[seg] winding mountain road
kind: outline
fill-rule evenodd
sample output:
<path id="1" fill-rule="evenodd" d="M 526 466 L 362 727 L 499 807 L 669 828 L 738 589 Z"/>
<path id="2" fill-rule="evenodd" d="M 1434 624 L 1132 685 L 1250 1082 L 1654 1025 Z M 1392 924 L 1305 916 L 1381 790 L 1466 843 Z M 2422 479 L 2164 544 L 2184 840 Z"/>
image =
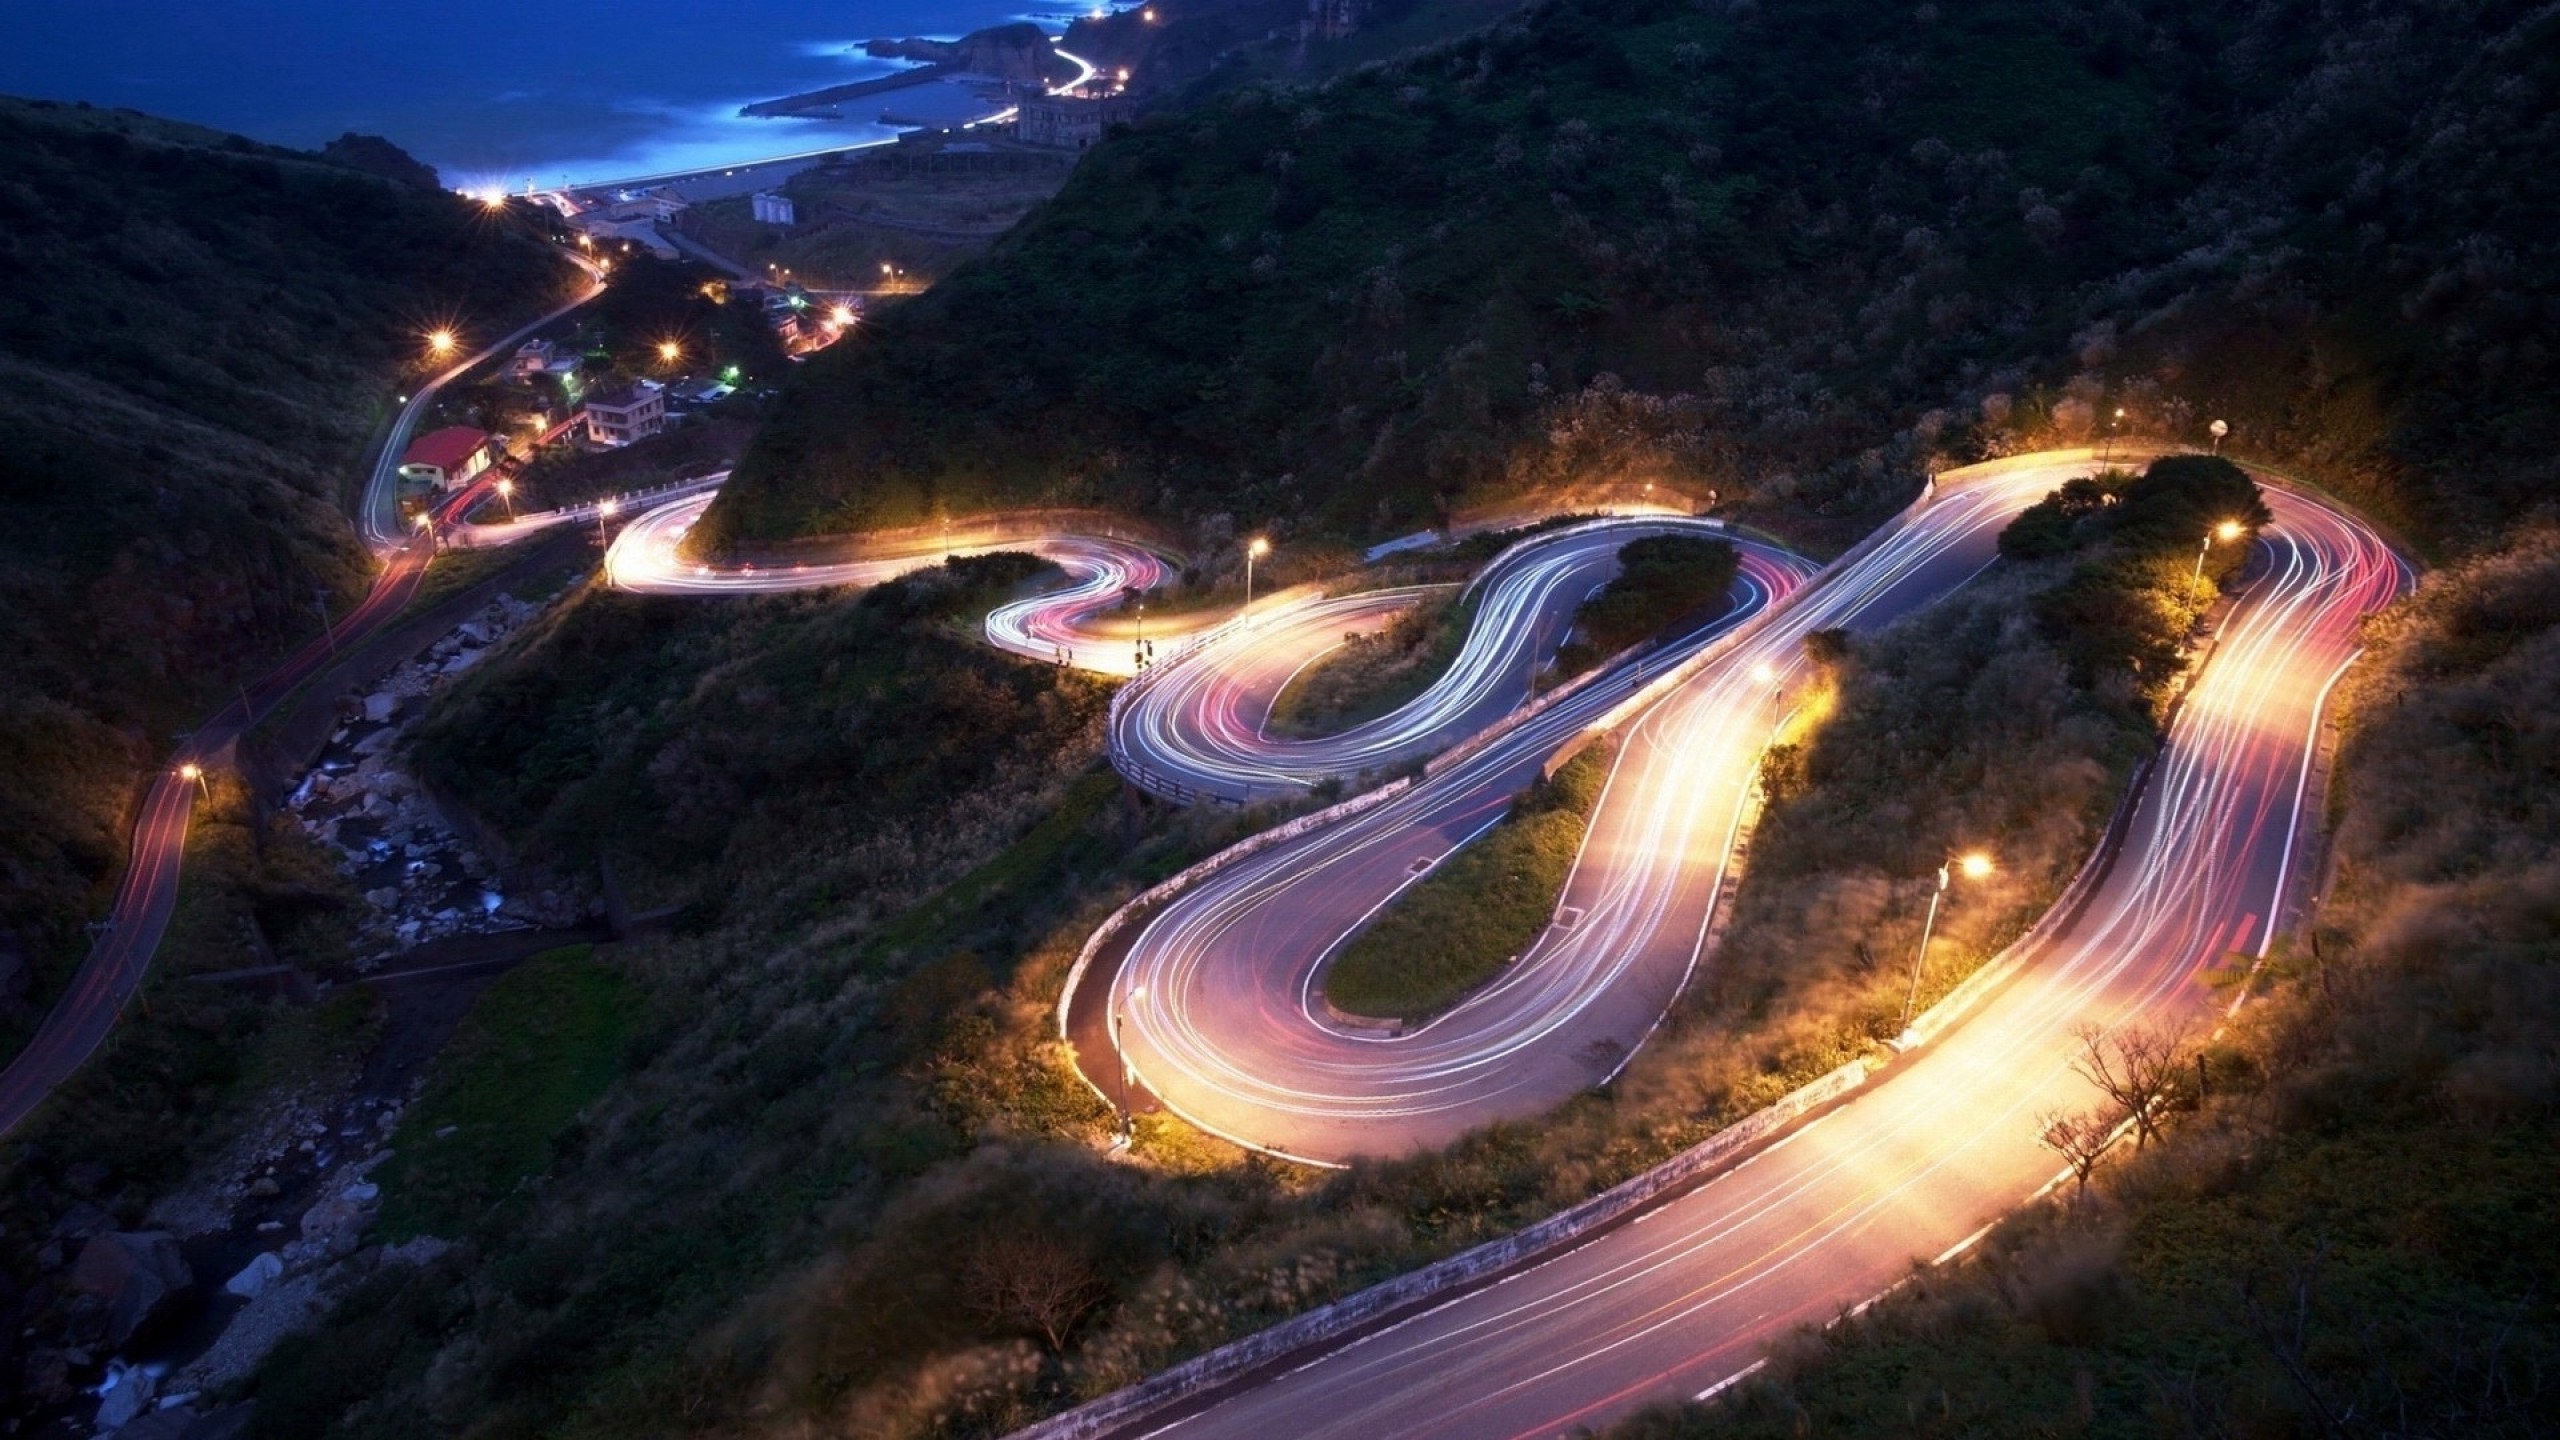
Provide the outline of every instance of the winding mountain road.
<path id="1" fill-rule="evenodd" d="M 2368 525 L 2317 496 L 2270 485 L 2256 563 L 2131 818 L 2119 856 L 2071 920 L 2022 941 L 2015 974 L 1954 1024 L 1926 1023 L 1918 1046 L 1829 1112 L 1628 1223 L 1332 1348 L 1266 1362 L 1241 1383 L 1094 1433 L 1194 1437 L 1551 1437 L 1732 1380 L 1793 1326 L 1826 1321 L 1894 1284 L 1912 1262 L 1957 1251 L 2054 1176 L 2035 1117 L 2097 1098 L 2070 1068 L 2075 1029 L 2208 1014 L 2200 973 L 2234 951 L 2260 956 L 2288 917 L 2322 705 L 2357 649 L 2360 618 L 2405 590 L 2411 573 Z M 1988 561 L 2001 524 L 2089 460 L 2085 453 L 2005 462 L 1945 478 L 1937 495 L 1881 540 L 1676 681 L 1636 719 L 1566 902 L 1584 914 L 1540 943 L 1504 980 L 1431 1026 L 1395 1039 L 1328 1026 L 1307 995 L 1327 949 L 1397 877 L 1397 862 L 1452 833 L 1435 816 L 1471 783 L 1459 766 L 1393 802 L 1232 867 L 1158 911 L 1114 980 L 1130 1062 L 1166 1103 L 1221 1130 L 1324 1158 L 1430 1145 L 1484 1119 L 1530 1113 L 1594 1078 L 1588 1037 L 1638 1035 L 1693 957 L 1707 871 L 1719 871 L 1735 796 L 1777 703 L 1758 673 L 1798 664 L 1803 634 L 1834 624 L 1870 628 L 1944 593 Z"/>

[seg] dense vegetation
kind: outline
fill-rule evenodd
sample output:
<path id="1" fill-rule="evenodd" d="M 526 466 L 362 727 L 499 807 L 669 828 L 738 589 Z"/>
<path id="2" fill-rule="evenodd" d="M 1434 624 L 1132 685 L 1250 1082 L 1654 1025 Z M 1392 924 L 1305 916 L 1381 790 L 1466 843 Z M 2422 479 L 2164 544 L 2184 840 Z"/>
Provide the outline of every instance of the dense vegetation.
<path id="1" fill-rule="evenodd" d="M 1685 620 L 1702 620 L 1723 609 L 1738 569 L 1739 555 L 1731 542 L 1674 535 L 1642 537 L 1619 548 L 1619 572 L 1576 610 L 1573 637 L 1557 651 L 1554 670 L 1559 677 L 1577 674 Z"/>
<path id="2" fill-rule="evenodd" d="M 1307 91 L 1248 90 L 1146 123 L 1092 155 L 1063 193 L 979 262 L 815 363 L 713 516 L 708 543 L 883 524 L 1037 497 L 1260 517 L 1307 515 L 1348 532 L 1408 529 L 1452 502 L 1572 476 L 1611 472 L 1850 517 L 1906 494 L 1923 466 L 1996 448 L 2001 434 L 2089 436 L 2121 405 L 2127 430 L 2196 440 L 2212 414 L 2253 454 L 2301 453 L 2364 500 L 2392 499 L 2405 456 L 2380 420 L 2437 367 L 2517 394 L 2549 361 L 2529 337 L 2535 254 L 2536 115 L 2501 78 L 2540 63 L 2521 6 L 2482 0 L 2437 10 L 2416 44 L 2393 5 L 2208 7 L 2172 0 L 2115 12 L 2020 0 L 1952 7 L 1863 0 L 1697 9 L 1657 0 L 1579 0 L 1540 6 L 1478 38 Z M 2512 496 L 2533 459 L 2530 423 L 2483 436 L 2496 491 Z M 2489 511 L 2395 508 L 2414 527 L 2479 525 Z M 2429 399 L 2405 417 L 2441 439 L 2452 413 Z"/>
<path id="3" fill-rule="evenodd" d="M 2102 1168 L 2090 1190 L 2010 1220 L 1962 1267 L 1925 1275 L 1865 1318 L 1784 1346 L 1768 1376 L 1713 1412 L 1666 1413 L 1622 1428 L 1624 1437 L 2013 1434 L 2068 1416 L 2072 1433 L 2449 1437 L 2544 1435 L 2560 1424 L 2560 1322 L 2549 1283 L 2560 1262 L 2549 1172 L 2560 1138 L 2554 855 L 2560 833 L 2549 777 L 2552 708 L 2560 701 L 2560 534 L 2538 527 L 2503 549 L 2430 579 L 2418 597 L 2375 628 L 2376 653 L 2343 695 L 2350 730 L 2333 790 L 2337 866 L 2307 943 L 2280 948 L 2260 981 L 2273 991 L 2208 1049 L 2208 1095 L 2183 1086 L 2167 1142 Z"/>
<path id="4" fill-rule="evenodd" d="M 1352 1015 L 1418 1021 L 1448 1007 L 1498 975 L 1546 930 L 1581 847 L 1588 821 L 1610 773 L 1615 747 L 1595 742 L 1544 780 L 1520 794 L 1498 824 L 1402 894 L 1340 950 L 1323 977 L 1325 999 Z"/>
<path id="5" fill-rule="evenodd" d="M 452 197 L 240 139 L 121 113 L 0 99 L 0 773 L 0 977 L 45 991 L 77 953 L 103 881 L 124 858 L 124 817 L 138 768 L 164 752 L 169 731 L 201 718 L 264 658 L 317 631 L 320 604 L 342 605 L 366 584 L 367 563 L 338 514 L 369 434 L 422 354 L 421 334 L 440 323 L 488 337 L 566 293 L 568 268 L 533 238 Z"/>
<path id="6" fill-rule="evenodd" d="M 965 622 L 1039 567 L 1028 555 L 973 558 L 859 595 L 810 594 L 717 605 L 588 589 L 542 623 L 527 659 L 471 677 L 417 729 L 418 765 L 525 847 L 529 858 L 580 878 L 607 861 L 636 906 L 694 903 L 699 921 L 735 901 L 761 906 L 771 934 L 812 926 L 849 929 L 904 908 L 1006 837 L 1026 802 L 1048 798 L 1097 743 L 1105 689 L 1080 673 L 1014 663 L 992 652 L 964 647 Z"/>

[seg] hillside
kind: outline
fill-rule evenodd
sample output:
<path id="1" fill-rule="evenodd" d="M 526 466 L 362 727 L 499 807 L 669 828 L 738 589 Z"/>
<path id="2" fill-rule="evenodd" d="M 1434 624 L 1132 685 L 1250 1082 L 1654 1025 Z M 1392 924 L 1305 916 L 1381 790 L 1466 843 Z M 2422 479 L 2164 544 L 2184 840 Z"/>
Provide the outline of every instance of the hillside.
<path id="1" fill-rule="evenodd" d="M 1310 91 L 1251 89 L 1149 120 L 1090 154 L 1065 190 L 974 265 L 812 364 L 701 532 L 712 549 L 1038 500 L 1308 521 L 1361 536 L 1407 529 L 1449 505 L 1601 469 L 1849 517 L 1906 495 L 1927 465 L 1980 453 L 1991 427 L 2087 436 L 2119 405 L 2125 430 L 2201 440 L 2207 417 L 2226 418 L 2252 454 L 2310 448 L 2348 478 L 2397 466 L 2375 423 L 2433 363 L 2541 366 L 2502 290 L 2532 272 L 2520 190 L 2545 185 L 2500 97 L 2480 90 L 2476 41 L 2518 25 L 2520 6 L 2458 5 L 2402 46 L 2394 7 L 2154 5 L 2122 14 L 2013 0 L 1949 7 L 1852 0 L 1700 10 L 1656 0 L 1575 0 L 1538 7 L 1473 38 Z M 2486 109 L 2482 128 L 2409 123 L 2425 104 Z M 2514 430 L 2486 436 L 2501 470 L 2530 458 Z M 2488 513 L 2417 517 L 2412 524 L 2474 524 Z"/>
<path id="2" fill-rule="evenodd" d="M 487 337 L 535 313 L 568 285 L 568 269 L 536 239 L 456 198 L 211 131 L 84 107 L 0 99 L 0 772 L 0 983 L 41 991 L 79 951 L 98 889 L 124 855 L 126 810 L 137 772 L 267 658 L 317 630 L 320 604 L 344 605 L 368 583 L 368 563 L 339 514 L 368 439 L 420 352 L 420 333 L 438 323 Z"/>
<path id="3" fill-rule="evenodd" d="M 1795 533 L 1844 537 L 1937 461 L 2123 428 L 2190 437 L 2227 418 L 2231 450 L 2290 463 L 2352 492 L 2434 553 L 2476 551 L 2548 493 L 2551 280 L 2552 22 L 2517 5 L 2349 6 L 1732 4 L 1709 11 L 1604 0 L 1542 9 L 1484 37 L 1313 93 L 1242 92 L 1104 144 L 1060 195 L 984 259 L 809 366 L 712 522 L 726 544 L 1043 498 L 1362 533 L 1555 477 L 1616 474 L 1720 491 Z M 615 1077 L 440 1263 L 370 1281 L 259 1382 L 267 1434 L 993 1434 L 1384 1275 L 1554 1211 L 1834 1062 L 1773 982 L 1836 983 L 1855 945 L 1795 965 L 1799 910 L 1769 903 L 1733 986 L 1701 985 L 1618 1087 L 1434 1155 L 1316 1178 L 1149 1123 L 1130 1163 L 1100 1158 L 1108 1115 L 1064 1066 L 1050 1027 L 1064 970 L 1107 905 L 1260 818 L 1176 813 L 1130 800 L 1097 766 L 1088 686 L 963 647 L 969 620 L 1009 573 L 990 566 L 844 596 L 685 612 L 608 596 L 585 599 L 457 690 L 420 733 L 422 769 L 480 795 L 500 832 L 576 859 L 607 852 L 683 917 L 610 961 L 640 1014 Z M 1837 727 L 1797 755 L 1795 810 L 1755 841 L 1762 874 L 1854 878 L 1884 844 L 2042 822 L 2009 921 L 2069 865 L 2112 782 L 2092 767 L 2049 796 L 1989 786 L 1999 766 L 2121 756 L 2139 685 L 2098 693 L 2124 715 L 2016 703 L 2069 677 L 2077 647 L 2011 635 L 2042 581 L 2070 581 L 2080 560 L 2059 557 L 1846 655 Z M 2269 1015 L 2283 1081 L 2234 1053 L 2236 1105 L 2276 1113 L 2338 1066 L 2399 1145 L 2310 1167 L 2210 1167 L 2221 1212 L 2277 1224 L 2430 1186 L 2460 1203 L 2409 1215 L 2381 1278 L 2466 1323 L 2505 1313 L 2427 1286 L 2424 1248 L 2548 1223 L 2518 1203 L 2509 1140 L 2425 1146 L 2452 1110 L 2549 1122 L 2548 939 L 2539 916 L 2496 916 L 2473 974 L 2445 944 L 2393 950 L 2431 1007 L 2402 1067 L 2374 1060 L 2405 1013 L 2388 983 L 2352 996 L 2360 1056 Z M 1791 1356 L 1763 1433 L 2000 1433 L 2103 1402 L 2114 1433 L 2148 1433 L 2142 1337 L 2237 1334 L 2180 1293 L 2156 1304 L 2138 1255 L 2084 1291 L 1989 1285 L 1872 1372 Z M 2391 648 L 2462 661 L 2376 673 L 2462 689 L 2367 730 L 2344 764 L 2374 794 L 2344 852 L 2386 899 L 2495 874 L 2410 818 L 2549 789 L 2524 666 L 2547 677 L 2547 604 L 2486 586 L 2487 603 L 2416 613 Z M 991 1271 L 1048 1259 L 1082 1308 L 1041 1327 L 992 1294 Z M 2115 1353 L 2012 1350 L 2094 1308 Z M 2475 840 L 2543 863 L 2548 822 L 2532 814 Z M 2436 776 L 2382 762 L 2459 741 L 2485 750 Z M 1989 1315 L 1981 1368 L 1960 1374 L 1956 1339 Z M 2234 1131 L 2273 1154 L 2307 1132 Z M 1925 728 L 1939 752 L 1879 739 Z"/>

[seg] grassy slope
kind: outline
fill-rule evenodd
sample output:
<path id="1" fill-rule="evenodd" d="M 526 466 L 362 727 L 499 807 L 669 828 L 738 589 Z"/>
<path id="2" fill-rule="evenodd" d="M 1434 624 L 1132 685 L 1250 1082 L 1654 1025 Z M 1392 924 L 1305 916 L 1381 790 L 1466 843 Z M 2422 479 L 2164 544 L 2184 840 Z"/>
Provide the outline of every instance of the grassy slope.
<path id="1" fill-rule="evenodd" d="M 1324 974 L 1325 998 L 1350 1014 L 1417 1020 L 1448 1007 L 1497 975 L 1547 928 L 1583 840 L 1587 822 L 1606 782 L 1615 751 L 1595 743 L 1558 770 L 1554 777 L 1521 794 L 1501 823 L 1403 894 L 1345 945 Z"/>
<path id="2" fill-rule="evenodd" d="M 454 321 L 480 335 L 528 314 L 566 287 L 565 267 L 530 238 L 504 230 L 455 198 L 387 183 L 294 153 L 127 114 L 0 99 L 0 753 L 12 778 L 0 796 L 0 957 L 33 959 L 46 971 L 73 957 L 98 884 L 123 855 L 120 816 L 135 769 L 264 659 L 317 628 L 315 590 L 342 604 L 365 584 L 366 562 L 337 514 L 365 443 L 428 324 Z"/>
<path id="3" fill-rule="evenodd" d="M 395 1242 L 423 1233 L 458 1235 L 476 1231 L 485 1211 L 514 1197 L 521 1183 L 547 1170 L 553 1140 L 619 1075 L 633 1022 L 629 984 L 582 946 L 550 951 L 527 960 L 484 993 L 428 1073 L 424 1090 L 403 1115 L 390 1162 L 378 1178 L 385 1192 L 380 1228 Z"/>

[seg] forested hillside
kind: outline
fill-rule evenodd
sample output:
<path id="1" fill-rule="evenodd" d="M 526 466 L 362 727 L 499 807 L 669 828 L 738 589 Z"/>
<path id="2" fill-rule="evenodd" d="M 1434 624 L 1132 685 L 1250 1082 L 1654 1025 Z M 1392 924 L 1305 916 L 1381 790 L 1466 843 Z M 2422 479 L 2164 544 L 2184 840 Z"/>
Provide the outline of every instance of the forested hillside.
<path id="1" fill-rule="evenodd" d="M 0 99 L 0 775 L 0 977 L 21 992 L 76 956 L 98 887 L 123 857 L 123 815 L 136 774 L 257 664 L 318 627 L 321 604 L 342 605 L 366 583 L 368 564 L 339 513 L 365 444 L 437 324 L 489 339 L 566 293 L 570 271 L 535 238 L 457 198 L 241 139 L 121 112 Z"/>
<path id="2" fill-rule="evenodd" d="M 2226 418 L 2249 453 L 2312 456 L 2351 482 L 2428 461 L 2388 426 L 2448 424 L 2439 400 L 2398 415 L 2439 374 L 2521 391 L 2549 358 L 2530 333 L 2547 235 L 2527 220 L 2549 180 L 2533 149 L 2548 118 L 2520 108 L 2513 77 L 2546 63 L 2545 23 L 2523 4 L 2370 4 L 1832 0 L 1785 6 L 1574 0 L 1536 7 L 1480 36 L 1311 91 L 1251 89 L 1147 120 L 1090 155 L 1066 190 L 975 266 L 813 363 L 706 526 L 707 546 L 886 524 L 1034 499 L 1313 521 L 1356 534 L 1407 528 L 1454 502 L 1599 470 L 1852 516 L 1908 492 L 1925 466 L 1982 452 L 1987 428 L 2095 435 L 2120 406 L 2123 430 L 2201 441 L 2207 418 Z M 2471 434 L 2494 472 L 2532 461 L 2538 421 L 2516 414 Z M 2409 524 L 2479 523 L 2492 512 L 2421 513 L 2378 479 Z M 2465 493 L 2513 501 L 2513 477 Z"/>

